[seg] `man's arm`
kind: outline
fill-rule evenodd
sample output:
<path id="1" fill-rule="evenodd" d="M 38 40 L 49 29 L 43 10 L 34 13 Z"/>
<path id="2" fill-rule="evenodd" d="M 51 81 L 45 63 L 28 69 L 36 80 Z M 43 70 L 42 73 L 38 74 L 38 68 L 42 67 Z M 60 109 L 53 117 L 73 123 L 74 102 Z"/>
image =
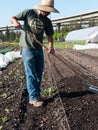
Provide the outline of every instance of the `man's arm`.
<path id="1" fill-rule="evenodd" d="M 55 54 L 55 51 L 53 45 L 53 36 L 48 36 L 48 45 L 49 43 L 48 52 L 54 54 Z"/>

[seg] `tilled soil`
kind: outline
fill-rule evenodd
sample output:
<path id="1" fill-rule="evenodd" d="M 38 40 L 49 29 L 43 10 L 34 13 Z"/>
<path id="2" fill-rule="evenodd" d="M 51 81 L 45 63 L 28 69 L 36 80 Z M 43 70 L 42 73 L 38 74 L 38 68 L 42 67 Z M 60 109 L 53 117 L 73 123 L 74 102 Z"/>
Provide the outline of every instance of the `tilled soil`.
<path id="1" fill-rule="evenodd" d="M 47 89 L 55 86 L 58 90 L 56 92 L 49 95 L 42 95 L 42 97 L 45 102 L 44 106 L 40 108 L 36 108 L 28 103 L 28 94 L 26 88 L 26 83 L 23 64 L 22 59 L 18 59 L 14 61 L 14 63 L 9 64 L 9 66 L 1 72 L 0 77 L 0 129 L 3 130 L 98 130 L 98 94 L 87 90 L 91 85 L 98 86 L 98 50 L 96 49 L 89 50 L 83 51 L 77 51 L 69 49 L 56 49 L 56 56 L 48 55 L 45 52 L 45 66 L 41 86 L 42 92 Z"/>

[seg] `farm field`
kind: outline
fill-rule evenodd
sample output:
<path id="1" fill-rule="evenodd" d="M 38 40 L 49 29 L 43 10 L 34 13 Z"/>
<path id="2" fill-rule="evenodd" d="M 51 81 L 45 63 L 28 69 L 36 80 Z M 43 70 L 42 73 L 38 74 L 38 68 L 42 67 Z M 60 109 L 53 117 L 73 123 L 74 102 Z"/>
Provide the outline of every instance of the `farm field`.
<path id="1" fill-rule="evenodd" d="M 78 51 L 66 48 L 62 49 L 56 49 L 56 54 L 57 58 L 54 56 L 45 54 L 45 65 L 44 70 L 41 87 L 42 91 L 42 97 L 45 102 L 44 106 L 40 108 L 35 108 L 28 103 L 28 94 L 26 88 L 26 83 L 23 64 L 22 59 L 20 58 L 16 60 L 12 63 L 8 65 L 6 69 L 1 70 L 0 77 L 0 130 L 98 130 L 98 94 L 88 91 L 88 86 L 95 85 L 93 86 L 98 86 L 98 50 L 94 49 L 82 51 Z M 53 90 L 54 87 L 56 91 L 52 91 Z"/>

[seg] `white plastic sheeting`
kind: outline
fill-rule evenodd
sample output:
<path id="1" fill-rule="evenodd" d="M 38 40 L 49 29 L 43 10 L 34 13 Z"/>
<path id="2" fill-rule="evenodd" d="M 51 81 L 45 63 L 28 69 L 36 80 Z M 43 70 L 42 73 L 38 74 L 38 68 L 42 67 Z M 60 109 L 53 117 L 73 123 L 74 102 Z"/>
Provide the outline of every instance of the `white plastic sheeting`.
<path id="1" fill-rule="evenodd" d="M 21 57 L 20 52 L 16 52 L 12 51 L 13 52 L 8 52 L 4 55 L 0 53 L 0 68 L 6 68 L 9 63 L 12 62 L 17 58 Z"/>
<path id="2" fill-rule="evenodd" d="M 96 44 L 92 43 L 88 43 L 90 44 L 80 45 L 75 44 L 73 48 L 73 49 L 78 50 L 93 49 L 98 49 L 98 44 L 94 43 Z"/>
<path id="3" fill-rule="evenodd" d="M 90 41 L 94 40 L 92 41 L 96 40 L 94 41 L 98 40 L 98 26 L 94 26 L 96 27 L 91 27 L 83 29 L 73 31 L 69 32 L 67 36 L 66 37 L 65 41 L 71 41 L 84 40 L 90 40 Z"/>
<path id="4" fill-rule="evenodd" d="M 88 35 L 88 39 L 86 39 L 90 42 L 98 41 L 98 29 L 97 32 L 95 32 L 89 36 Z"/>

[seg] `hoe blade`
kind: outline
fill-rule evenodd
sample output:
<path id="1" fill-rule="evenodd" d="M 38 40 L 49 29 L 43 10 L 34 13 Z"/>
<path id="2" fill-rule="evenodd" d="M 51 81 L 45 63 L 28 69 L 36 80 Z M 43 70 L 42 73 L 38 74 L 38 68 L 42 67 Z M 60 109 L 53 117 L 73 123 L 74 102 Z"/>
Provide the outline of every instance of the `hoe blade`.
<path id="1" fill-rule="evenodd" d="M 98 94 L 98 87 L 93 85 L 89 83 L 87 83 L 87 90 L 91 92 L 96 93 Z"/>

